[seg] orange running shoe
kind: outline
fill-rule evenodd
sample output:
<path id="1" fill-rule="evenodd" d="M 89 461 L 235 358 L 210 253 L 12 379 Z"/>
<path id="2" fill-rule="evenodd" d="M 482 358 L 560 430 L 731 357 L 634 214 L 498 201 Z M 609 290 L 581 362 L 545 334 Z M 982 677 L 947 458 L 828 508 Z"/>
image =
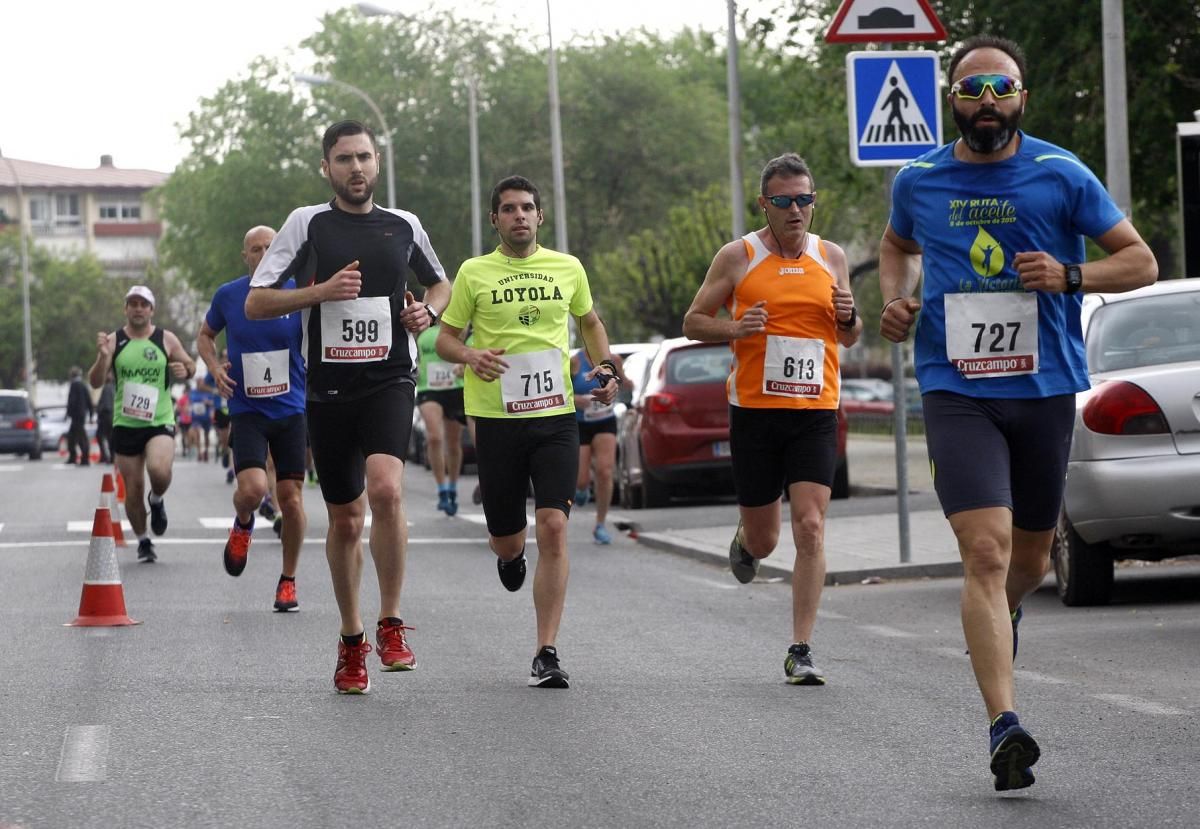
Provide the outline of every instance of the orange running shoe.
<path id="1" fill-rule="evenodd" d="M 281 612 L 286 612 L 298 608 L 298 604 L 295 583 L 295 579 L 286 579 L 281 577 L 276 588 L 274 606 L 275 610 Z"/>
<path id="2" fill-rule="evenodd" d="M 338 659 L 334 677 L 335 688 L 339 694 L 365 694 L 369 692 L 370 682 L 366 667 L 366 655 L 373 649 L 368 641 L 364 640 L 359 645 L 347 645 L 340 638 L 338 645 Z"/>
<path id="3" fill-rule="evenodd" d="M 376 640 L 376 648 L 382 663 L 384 671 L 402 671 L 413 670 L 416 666 L 415 656 L 406 642 L 404 631 L 416 629 L 404 625 L 398 618 L 394 624 L 386 620 L 380 620 L 377 627 Z"/>
<path id="4" fill-rule="evenodd" d="M 253 519 L 250 528 L 243 529 L 236 520 L 230 531 L 228 540 L 225 546 L 223 558 L 226 571 L 231 576 L 239 576 L 245 569 L 252 537 Z"/>

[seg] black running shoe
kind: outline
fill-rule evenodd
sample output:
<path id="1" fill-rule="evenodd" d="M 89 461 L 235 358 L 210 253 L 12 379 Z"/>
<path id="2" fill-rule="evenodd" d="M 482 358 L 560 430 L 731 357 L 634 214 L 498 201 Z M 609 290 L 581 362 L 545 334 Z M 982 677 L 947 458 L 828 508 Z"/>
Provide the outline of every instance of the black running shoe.
<path id="1" fill-rule="evenodd" d="M 531 687 L 569 689 L 569 675 L 560 667 L 557 651 L 553 646 L 544 646 L 533 659 L 531 674 L 528 683 Z"/>
<path id="2" fill-rule="evenodd" d="M 153 563 L 158 559 L 153 544 L 149 538 L 139 540 L 138 547 L 137 558 L 140 563 Z"/>
<path id="3" fill-rule="evenodd" d="M 1011 613 L 1011 619 L 1013 639 L 1013 662 L 1017 656 L 1019 639 L 1018 630 L 1019 625 L 1023 617 L 1023 609 L 1021 605 L 1018 605 L 1017 609 Z"/>
<path id="4" fill-rule="evenodd" d="M 283 521 L 282 516 L 277 515 L 273 523 L 273 530 L 277 537 L 281 538 L 282 529 L 283 525 Z"/>
<path id="5" fill-rule="evenodd" d="M 165 508 L 165 502 L 161 500 L 156 504 L 149 502 L 150 518 L 150 522 L 151 528 L 155 535 L 161 536 L 166 532 L 168 525 L 168 520 Z"/>
<path id="6" fill-rule="evenodd" d="M 805 685 L 825 685 L 825 677 L 822 671 L 813 664 L 811 647 L 806 643 L 796 643 L 790 646 L 785 662 L 785 671 L 788 684 Z"/>
<path id="7" fill-rule="evenodd" d="M 497 557 L 497 565 L 500 581 L 509 592 L 516 592 L 521 588 L 525 580 L 527 569 L 526 559 L 523 552 L 517 559 L 507 562 Z"/>
<path id="8" fill-rule="evenodd" d="M 744 584 L 752 582 L 758 571 L 759 561 L 748 553 L 743 546 L 743 529 L 740 520 L 738 526 L 729 548 L 729 558 L 731 571 L 739 582 Z"/>
<path id="9" fill-rule="evenodd" d="M 1006 710 L 998 716 L 990 727 L 990 768 L 995 777 L 994 783 L 996 791 L 1003 791 L 1024 788 L 1032 785 L 1036 781 L 1031 769 L 1040 757 L 1040 749 L 1033 737 L 1021 726 L 1016 714 Z"/>
<path id="10" fill-rule="evenodd" d="M 266 520 L 273 522 L 276 516 L 276 511 L 273 504 L 267 495 L 260 504 L 258 511 L 258 514 Z"/>

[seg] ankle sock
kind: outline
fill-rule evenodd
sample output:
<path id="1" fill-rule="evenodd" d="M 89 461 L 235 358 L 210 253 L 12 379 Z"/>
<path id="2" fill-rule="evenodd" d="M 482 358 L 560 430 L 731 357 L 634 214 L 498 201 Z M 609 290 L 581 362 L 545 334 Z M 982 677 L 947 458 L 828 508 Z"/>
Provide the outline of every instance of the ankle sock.
<path id="1" fill-rule="evenodd" d="M 365 632 L 361 632 L 354 635 L 342 635 L 341 639 L 344 644 L 348 646 L 354 646 L 361 645 L 364 639 Z"/>

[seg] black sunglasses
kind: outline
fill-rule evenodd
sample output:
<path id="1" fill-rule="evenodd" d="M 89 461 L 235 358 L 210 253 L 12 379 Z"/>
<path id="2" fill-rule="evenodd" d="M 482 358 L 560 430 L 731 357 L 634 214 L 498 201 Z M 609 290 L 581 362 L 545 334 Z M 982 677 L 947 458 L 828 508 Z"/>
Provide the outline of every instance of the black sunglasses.
<path id="1" fill-rule="evenodd" d="M 793 196 L 782 195 L 768 196 L 764 196 L 771 204 L 780 209 L 788 209 L 794 201 L 799 209 L 811 205 L 815 200 L 815 193 L 803 193 Z"/>

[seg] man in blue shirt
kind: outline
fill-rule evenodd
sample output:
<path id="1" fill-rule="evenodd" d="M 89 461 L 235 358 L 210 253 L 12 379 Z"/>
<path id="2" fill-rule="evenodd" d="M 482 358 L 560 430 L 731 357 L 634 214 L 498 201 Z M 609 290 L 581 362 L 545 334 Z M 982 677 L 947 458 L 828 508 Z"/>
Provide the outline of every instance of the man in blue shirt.
<path id="1" fill-rule="evenodd" d="M 276 234 L 273 229 L 259 225 L 246 233 L 242 255 L 249 274 L 218 287 L 198 337 L 199 350 L 221 395 L 228 399 L 232 424 L 230 438 L 237 484 L 233 497 L 236 517 L 224 550 L 224 566 L 230 575 L 239 576 L 246 566 L 254 520 L 254 512 L 268 492 L 267 462 L 268 448 L 276 469 L 278 503 L 283 515 L 282 534 L 283 564 L 273 607 L 280 612 L 297 608 L 295 577 L 306 521 L 302 497 L 306 450 L 305 383 L 300 313 L 295 313 L 268 320 L 249 321 L 243 311 L 252 276 Z M 222 330 L 226 330 L 228 361 L 218 360 L 215 338 Z"/>
<path id="2" fill-rule="evenodd" d="M 1045 574 L 1060 509 L 1075 413 L 1074 394 L 1089 387 L 1080 323 L 1081 292 L 1124 291 L 1155 282 L 1158 267 L 1153 254 L 1089 169 L 1069 152 L 1018 130 L 1027 98 L 1024 55 L 1017 43 L 985 35 L 969 39 L 950 59 L 948 102 L 962 138 L 906 165 L 894 180 L 892 213 L 880 249 L 881 334 L 893 342 L 904 342 L 916 321 L 915 360 L 936 492 L 958 541 L 963 563 L 962 620 L 973 668 L 990 720 L 991 767 L 997 791 L 1030 786 L 1040 749 L 1015 715 L 1013 672 L 1022 599 L 1037 588 Z M 1085 264 L 1084 236 L 1092 238 L 1109 256 Z M 912 296 L 923 275 L 921 299 Z"/>

